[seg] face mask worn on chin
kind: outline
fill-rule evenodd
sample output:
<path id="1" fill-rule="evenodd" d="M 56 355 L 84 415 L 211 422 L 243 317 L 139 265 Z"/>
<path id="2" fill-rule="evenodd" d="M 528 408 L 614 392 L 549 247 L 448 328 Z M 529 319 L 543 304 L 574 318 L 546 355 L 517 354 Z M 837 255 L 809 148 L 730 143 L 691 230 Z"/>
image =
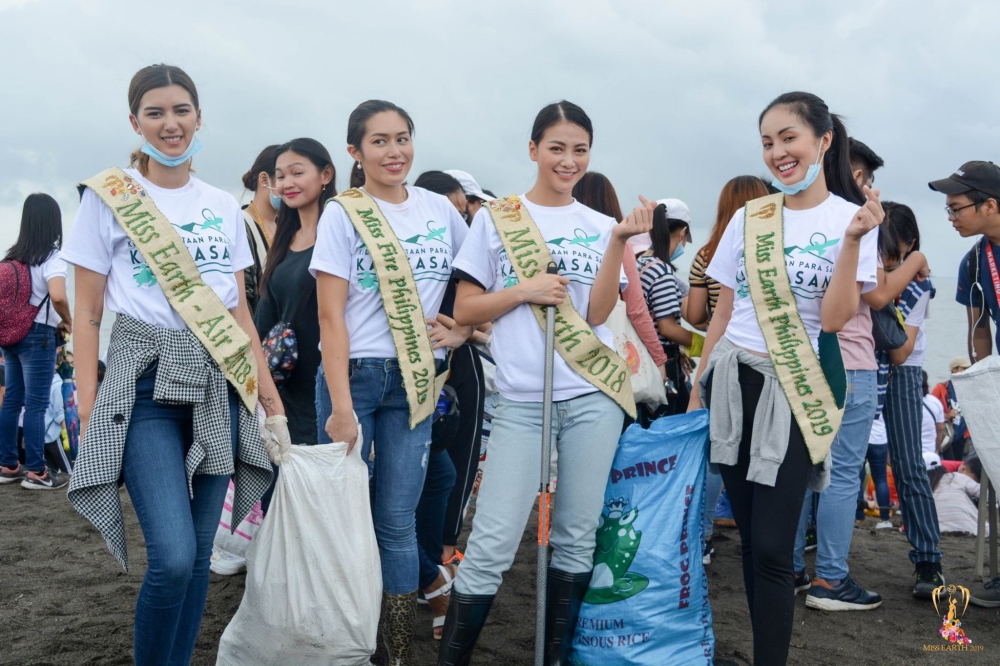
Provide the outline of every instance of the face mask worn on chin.
<path id="1" fill-rule="evenodd" d="M 773 187 L 787 195 L 792 195 L 797 194 L 807 189 L 817 178 L 820 172 L 822 156 L 822 148 L 820 148 L 816 163 L 809 166 L 805 177 L 800 181 L 791 185 L 784 185 L 777 177 L 773 177 L 771 183 Z"/>
<path id="2" fill-rule="evenodd" d="M 669 258 L 671 262 L 675 261 L 681 257 L 684 253 L 685 247 L 683 244 L 679 244 Z"/>
<path id="3" fill-rule="evenodd" d="M 176 167 L 190 160 L 194 154 L 202 148 L 202 144 L 199 138 L 195 135 L 186 151 L 181 155 L 177 157 L 170 157 L 155 149 L 147 140 L 141 149 L 142 153 L 147 155 L 162 165 L 168 167 Z"/>

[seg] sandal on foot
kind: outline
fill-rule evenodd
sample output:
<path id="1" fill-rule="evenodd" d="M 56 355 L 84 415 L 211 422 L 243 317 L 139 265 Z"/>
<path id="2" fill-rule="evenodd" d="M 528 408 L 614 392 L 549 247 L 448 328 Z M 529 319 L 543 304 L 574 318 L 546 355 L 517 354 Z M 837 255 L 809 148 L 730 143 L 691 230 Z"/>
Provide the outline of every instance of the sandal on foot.
<path id="1" fill-rule="evenodd" d="M 423 594 L 434 616 L 432 624 L 433 636 L 434 640 L 441 640 L 444 625 L 450 600 L 450 594 L 454 581 L 452 574 L 445 566 L 439 566 L 440 573 L 433 586 L 423 589 Z"/>

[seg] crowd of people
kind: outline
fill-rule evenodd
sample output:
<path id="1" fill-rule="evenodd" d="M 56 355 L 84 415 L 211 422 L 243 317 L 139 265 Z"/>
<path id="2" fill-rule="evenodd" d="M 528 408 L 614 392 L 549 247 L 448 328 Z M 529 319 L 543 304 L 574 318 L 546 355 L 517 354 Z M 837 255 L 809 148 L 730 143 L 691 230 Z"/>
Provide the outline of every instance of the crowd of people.
<path id="1" fill-rule="evenodd" d="M 409 665 L 418 599 L 430 605 L 442 665 L 468 664 L 502 579 L 512 563 L 535 501 L 543 419 L 544 308 L 558 307 L 553 378 L 553 447 L 558 459 L 558 493 L 552 512 L 545 640 L 546 664 L 568 664 L 574 626 L 590 577 L 604 491 L 619 437 L 625 427 L 708 407 L 711 427 L 703 522 L 703 563 L 711 564 L 713 514 L 723 488 L 742 541 L 743 572 L 757 664 L 786 663 L 796 594 L 806 592 L 806 607 L 831 611 L 874 610 L 883 599 L 851 578 L 847 560 L 856 519 L 874 509 L 879 529 L 892 527 L 891 511 L 901 513 L 914 571 L 913 596 L 926 600 L 943 583 L 941 532 L 975 533 L 981 466 L 951 383 L 927 386 L 925 317 L 936 293 L 912 208 L 882 199 L 873 182 L 884 161 L 813 94 L 792 91 L 773 100 L 758 117 L 765 178 L 743 174 L 724 184 L 709 239 L 696 251 L 686 280 L 674 264 L 693 242 L 691 209 L 679 198 L 646 199 L 625 215 L 610 179 L 589 169 L 594 128 L 584 109 L 564 100 L 542 108 L 530 129 L 529 159 L 537 164 L 537 180 L 523 195 L 497 198 L 463 170 L 428 171 L 413 177 L 415 120 L 391 101 L 368 100 L 351 112 L 345 138 L 353 166 L 343 192 L 328 148 L 308 137 L 265 147 L 243 177 L 247 205 L 192 175 L 202 113 L 195 83 L 176 66 L 156 65 L 139 70 L 127 91 L 132 129 L 144 141 L 126 169 L 109 169 L 81 184 L 81 207 L 64 243 L 59 206 L 46 194 L 26 199 L 19 237 L 0 265 L 5 327 L 2 336 L 6 392 L 0 414 L 0 481 L 38 490 L 66 487 L 74 508 L 95 525 L 120 563 L 129 566 L 118 486 L 123 481 L 144 533 L 148 566 L 135 611 L 134 646 L 136 664 L 189 664 L 205 606 L 213 541 L 230 479 L 234 482 L 233 526 L 260 500 L 265 515 L 290 446 L 342 442 L 359 447 L 369 467 L 372 516 L 380 553 L 383 595 L 376 662 Z M 947 216 L 962 237 L 984 236 L 961 262 L 957 299 L 970 310 L 969 357 L 952 360 L 952 373 L 993 353 L 989 321 L 1000 322 L 1000 283 L 992 253 L 1000 244 L 1000 167 L 971 161 L 929 187 L 945 195 Z M 666 405 L 636 404 L 607 320 L 620 298 L 665 387 Z M 485 425 L 490 426 L 488 456 L 465 553 L 456 549 L 479 469 Z M 972 603 L 1000 608 L 1000 579 L 974 593 Z M 105 309 L 116 315 L 104 367 L 98 353 Z M 75 310 L 66 293 L 67 264 L 75 269 Z M 817 552 L 813 575 L 803 559 L 813 533 Z M 77 362 L 64 350 L 71 333 Z"/>

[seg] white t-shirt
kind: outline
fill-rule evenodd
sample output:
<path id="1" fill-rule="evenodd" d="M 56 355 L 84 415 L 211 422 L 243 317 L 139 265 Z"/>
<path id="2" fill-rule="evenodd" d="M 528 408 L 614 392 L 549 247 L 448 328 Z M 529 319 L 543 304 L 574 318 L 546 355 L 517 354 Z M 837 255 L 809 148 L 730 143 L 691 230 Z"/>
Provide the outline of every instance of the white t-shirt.
<path id="1" fill-rule="evenodd" d="M 884 445 L 888 443 L 886 427 L 882 414 L 878 414 L 880 415 L 874 419 L 869 438 L 869 444 Z"/>
<path id="2" fill-rule="evenodd" d="M 943 406 L 939 399 L 929 393 L 923 397 L 922 418 L 922 451 L 925 452 L 937 453 L 937 433 L 936 424 L 945 422 L 944 410 Z"/>
<path id="3" fill-rule="evenodd" d="M 53 250 L 42 264 L 29 267 L 31 278 L 32 293 L 28 303 L 39 306 L 49 292 L 48 281 L 55 277 L 67 277 L 67 267 L 58 250 Z M 33 321 L 55 327 L 61 322 L 61 317 L 51 305 L 51 298 L 40 309 Z"/>
<path id="4" fill-rule="evenodd" d="M 521 199 L 542 235 L 561 275 L 569 278 L 568 293 L 576 310 L 586 319 L 591 289 L 617 221 L 575 201 L 566 207 L 545 207 L 534 204 L 521 194 Z M 496 382 L 498 392 L 507 399 L 523 402 L 539 402 L 543 399 L 545 335 L 527 304 L 521 304 L 493 321 L 491 352 L 497 365 Z M 484 207 L 477 214 L 472 224 L 467 242 L 455 262 L 455 268 L 465 272 L 493 294 L 518 282 L 489 212 Z M 595 387 L 568 366 L 557 352 L 554 359 L 553 400 L 566 400 L 597 391 Z M 614 348 L 613 335 L 609 328 L 603 325 L 592 329 L 606 345 Z M 619 282 L 627 284 L 623 271 Z"/>
<path id="5" fill-rule="evenodd" d="M 824 202 L 814 208 L 803 210 L 784 209 L 783 241 L 787 270 L 798 311 L 815 348 L 821 327 L 820 313 L 822 300 L 833 274 L 835 263 L 840 252 L 845 231 L 859 207 L 831 193 Z M 734 290 L 733 312 L 725 335 L 735 345 L 755 352 L 768 353 L 757 321 L 747 282 L 744 253 L 744 208 L 735 213 L 721 240 L 706 274 L 721 284 Z M 862 292 L 872 291 L 877 285 L 877 233 L 868 233 L 861 241 L 856 280 L 863 283 Z"/>
<path id="6" fill-rule="evenodd" d="M 205 284 L 211 287 L 229 310 L 238 307 L 239 294 L 234 273 L 253 265 L 240 205 L 233 196 L 192 176 L 185 186 L 175 189 L 164 189 L 151 184 L 134 169 L 126 169 L 127 173 L 138 181 L 187 245 Z M 186 324 L 170 305 L 138 249 L 129 239 L 104 202 L 89 187 L 83 194 L 80 208 L 62 252 L 62 257 L 68 262 L 107 276 L 106 305 L 108 309 L 163 328 L 184 329 Z"/>
<path id="7" fill-rule="evenodd" d="M 319 221 L 316 241 L 309 270 L 315 278 L 317 272 L 323 272 L 349 281 L 349 289 L 345 317 L 350 343 L 350 358 L 396 358 L 396 353 L 379 289 L 377 278 L 368 250 L 341 205 L 331 201 L 326 207 Z M 407 200 L 400 204 L 394 204 L 375 198 L 376 202 L 407 253 L 425 318 L 436 318 L 452 271 L 452 262 L 468 233 L 468 227 L 453 205 L 446 197 L 421 188 L 407 186 Z M 447 349 L 435 350 L 435 358 L 445 359 Z"/>
<path id="8" fill-rule="evenodd" d="M 913 350 L 902 365 L 909 366 L 923 367 L 927 350 L 927 342 L 924 328 L 925 318 L 927 317 L 931 295 L 931 291 L 926 291 L 921 295 L 905 320 L 905 326 L 918 327 Z"/>

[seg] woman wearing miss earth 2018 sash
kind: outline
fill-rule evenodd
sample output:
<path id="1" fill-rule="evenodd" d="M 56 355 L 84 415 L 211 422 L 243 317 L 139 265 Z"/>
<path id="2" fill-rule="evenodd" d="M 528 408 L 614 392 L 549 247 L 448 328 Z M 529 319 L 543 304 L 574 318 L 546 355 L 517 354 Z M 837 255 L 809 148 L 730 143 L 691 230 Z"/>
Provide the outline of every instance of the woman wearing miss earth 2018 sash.
<path id="1" fill-rule="evenodd" d="M 553 385 L 552 440 L 558 451 L 559 471 L 558 499 L 553 510 L 545 640 L 546 664 L 566 664 L 576 616 L 590 580 L 597 528 L 606 485 L 626 411 L 636 417 L 631 385 L 621 361 L 611 347 L 614 337 L 604 324 L 626 282 L 621 266 L 627 238 L 651 229 L 653 205 L 645 201 L 621 223 L 576 201 L 571 192 L 588 169 L 593 133 L 590 117 L 577 105 L 564 101 L 544 107 L 535 119 L 528 152 L 539 168 L 536 183 L 525 195 L 487 201 L 475 217 L 467 241 L 455 262 L 458 284 L 454 314 L 457 323 L 471 325 L 494 321 L 491 350 L 497 365 L 496 382 L 501 398 L 495 413 L 489 447 L 489 469 L 480 488 L 471 536 L 452 591 L 438 663 L 448 665 L 467 664 L 502 578 L 513 561 L 538 490 L 538 465 L 541 452 L 544 368 L 544 306 L 557 306 Z M 557 263 L 558 275 L 545 272 L 550 259 Z"/>
<path id="2" fill-rule="evenodd" d="M 759 118 L 763 157 L 779 193 L 753 200 L 737 211 L 721 239 L 706 273 L 722 286 L 707 335 L 699 374 L 701 390 L 692 392 L 690 409 L 701 407 L 701 397 L 711 409 L 711 462 L 719 466 L 741 536 L 744 579 L 754 638 L 754 663 L 772 666 L 786 663 L 794 610 L 793 549 L 800 511 L 807 484 L 818 492 L 829 483 L 829 449 L 842 421 L 847 379 L 836 333 L 857 313 L 861 293 L 877 288 L 876 233 L 870 233 L 884 218 L 877 191 L 858 190 L 849 162 L 849 139 L 843 124 L 821 99 L 808 93 L 795 92 L 782 95 L 769 104 Z"/>
<path id="3" fill-rule="evenodd" d="M 230 477 L 235 478 L 234 525 L 238 524 L 268 487 L 272 475 L 268 452 L 277 462 L 290 445 L 281 402 L 268 372 L 256 373 L 266 365 L 245 297 L 243 271 L 253 263 L 240 208 L 234 197 L 193 177 L 190 158 L 201 146 L 196 134 L 202 120 L 197 91 L 191 78 L 177 67 L 156 65 L 141 69 L 132 79 L 128 94 L 131 126 L 146 141 L 127 169 L 110 168 L 81 185 L 81 206 L 62 253 L 75 268 L 79 402 L 84 434 L 68 494 L 73 506 L 99 529 L 113 554 L 127 570 L 128 562 L 118 480 L 123 479 L 146 541 L 148 568 L 136 602 L 133 657 L 138 666 L 190 664 L 206 601 L 211 550 Z M 97 392 L 99 330 L 105 306 L 117 315 L 109 345 L 106 377 Z M 268 416 L 263 432 L 255 412 L 258 402 Z"/>

